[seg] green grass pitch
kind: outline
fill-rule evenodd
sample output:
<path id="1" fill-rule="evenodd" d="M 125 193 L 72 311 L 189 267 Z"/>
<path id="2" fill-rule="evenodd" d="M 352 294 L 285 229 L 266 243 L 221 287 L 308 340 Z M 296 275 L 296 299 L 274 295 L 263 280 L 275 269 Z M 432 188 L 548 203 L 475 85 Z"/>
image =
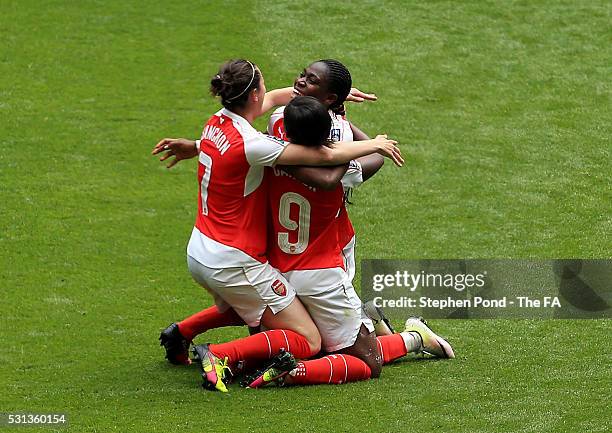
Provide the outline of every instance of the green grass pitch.
<path id="1" fill-rule="evenodd" d="M 164 136 L 195 137 L 217 105 L 207 94 L 207 82 L 224 59 L 245 56 L 260 64 L 270 88 L 287 86 L 306 64 L 319 58 L 338 58 L 349 67 L 359 88 L 378 93 L 379 102 L 349 106 L 349 117 L 369 134 L 387 132 L 400 141 L 408 163 L 401 170 L 389 164 L 354 195 L 351 213 L 358 235 L 358 258 L 611 258 L 612 206 L 610 171 L 612 36 L 609 1 L 362 1 L 340 2 L 240 1 L 216 2 L 3 0 L 0 4 L 0 283 L 1 291 L 0 411 L 67 412 L 70 424 L 63 432 L 275 432 L 609 432 L 612 379 L 611 327 L 609 320 L 434 321 L 434 326 L 454 344 L 459 359 L 449 362 L 407 360 L 385 368 L 381 379 L 357 384 L 251 391 L 232 387 L 230 395 L 201 391 L 195 369 L 168 366 L 156 341 L 161 327 L 211 303 L 187 273 L 184 250 L 194 218 L 196 193 L 195 164 L 187 162 L 168 172 L 148 152 Z M 199 341 L 218 341 L 245 335 L 237 328 L 211 332 Z M 41 427 L 18 431 L 51 431 Z"/>

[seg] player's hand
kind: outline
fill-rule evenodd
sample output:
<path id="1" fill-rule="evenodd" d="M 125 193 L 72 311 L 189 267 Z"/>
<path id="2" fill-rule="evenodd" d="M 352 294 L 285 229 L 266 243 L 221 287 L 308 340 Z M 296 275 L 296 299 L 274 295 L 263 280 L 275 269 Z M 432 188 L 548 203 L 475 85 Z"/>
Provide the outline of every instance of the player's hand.
<path id="1" fill-rule="evenodd" d="M 351 88 L 349 95 L 347 96 L 346 101 L 355 102 L 360 103 L 366 101 L 375 101 L 377 100 L 377 96 L 375 94 L 371 94 L 365 93 L 356 88 Z"/>
<path id="2" fill-rule="evenodd" d="M 377 148 L 377 153 L 392 159 L 395 164 L 400 167 L 403 166 L 404 160 L 402 157 L 400 149 L 397 145 L 397 141 L 388 139 L 386 134 L 382 135 L 377 135 L 374 141 Z"/>
<path id="3" fill-rule="evenodd" d="M 182 138 L 177 139 L 169 138 L 163 138 L 154 148 L 151 154 L 156 155 L 162 153 L 164 154 L 160 157 L 160 161 L 164 161 L 171 157 L 175 157 L 166 167 L 170 168 L 177 164 L 179 161 L 192 158 L 198 155 L 199 152 L 196 146 L 196 142 L 195 141 Z"/>

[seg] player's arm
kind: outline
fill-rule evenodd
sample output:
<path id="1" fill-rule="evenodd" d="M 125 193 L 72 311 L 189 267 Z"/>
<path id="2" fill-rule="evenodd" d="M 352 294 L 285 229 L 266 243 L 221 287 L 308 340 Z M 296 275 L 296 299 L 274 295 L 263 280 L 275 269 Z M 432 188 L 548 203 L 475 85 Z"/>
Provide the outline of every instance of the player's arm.
<path id="1" fill-rule="evenodd" d="M 181 160 L 190 159 L 198 155 L 199 151 L 199 140 L 195 141 L 182 138 L 177 139 L 169 138 L 163 138 L 154 148 L 151 154 L 156 155 L 162 153 L 164 154 L 160 157 L 160 161 L 164 161 L 173 156 L 175 157 L 167 166 L 167 168 L 171 168 Z"/>
<path id="2" fill-rule="evenodd" d="M 312 187 L 323 190 L 332 190 L 337 187 L 349 166 L 348 164 L 338 165 L 339 166 L 323 167 L 291 166 L 280 166 L 277 167 L 290 174 L 301 182 Z"/>
<path id="3" fill-rule="evenodd" d="M 269 91 L 265 94 L 261 112 L 262 114 L 277 106 L 287 105 L 293 97 L 293 87 L 287 87 Z M 377 95 L 365 93 L 356 88 L 351 88 L 350 92 L 346 100 L 352 102 L 360 103 L 366 101 L 373 101 L 377 100 Z"/>
<path id="4" fill-rule="evenodd" d="M 356 160 L 361 164 L 363 180 L 364 182 L 377 173 L 384 164 L 384 159 L 381 155 L 377 154 L 367 155 Z M 350 123 L 350 126 L 353 133 L 353 137 L 355 141 L 369 140 L 369 137 L 364 132 L 354 125 L 355 124 Z"/>
<path id="5" fill-rule="evenodd" d="M 365 93 L 360 90 L 357 88 L 351 88 L 350 92 L 346 99 L 346 101 L 360 103 L 366 101 L 374 101 L 378 100 L 376 95 L 372 93 L 372 94 Z"/>
<path id="6" fill-rule="evenodd" d="M 262 114 L 277 106 L 287 105 L 291 100 L 293 96 L 293 87 L 288 87 L 284 88 L 276 89 L 266 92 L 264 97 L 264 101 L 262 107 Z"/>
<path id="7" fill-rule="evenodd" d="M 329 166 L 344 164 L 353 159 L 372 154 L 377 153 L 387 157 L 393 160 L 395 164 L 401 167 L 404 161 L 396 141 L 388 139 L 386 135 L 378 135 L 375 139 L 356 142 L 337 142 L 329 147 L 325 146 L 309 147 L 297 144 L 287 144 L 274 163 L 281 165 L 303 165 L 318 166 L 322 165 Z"/>

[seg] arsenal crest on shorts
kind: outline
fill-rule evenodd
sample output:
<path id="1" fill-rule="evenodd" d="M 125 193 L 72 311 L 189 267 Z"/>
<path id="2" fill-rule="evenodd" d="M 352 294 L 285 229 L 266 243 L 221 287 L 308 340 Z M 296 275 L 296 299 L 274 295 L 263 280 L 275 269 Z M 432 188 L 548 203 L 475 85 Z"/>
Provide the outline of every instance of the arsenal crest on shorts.
<path id="1" fill-rule="evenodd" d="M 287 292 L 286 287 L 279 279 L 278 279 L 273 282 L 271 286 L 273 291 L 278 295 L 281 296 L 285 296 Z"/>

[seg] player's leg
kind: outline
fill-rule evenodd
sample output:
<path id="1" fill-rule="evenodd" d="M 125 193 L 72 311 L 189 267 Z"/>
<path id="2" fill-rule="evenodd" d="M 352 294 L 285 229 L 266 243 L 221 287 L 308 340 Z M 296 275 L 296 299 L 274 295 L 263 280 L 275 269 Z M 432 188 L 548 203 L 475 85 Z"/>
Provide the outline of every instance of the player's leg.
<path id="1" fill-rule="evenodd" d="M 405 323 L 405 330 L 400 334 L 418 334 L 421 338 L 422 343 L 420 352 L 428 354 L 438 358 L 455 358 L 454 351 L 449 343 L 443 338 L 438 335 L 431 329 L 423 318 L 417 317 L 409 317 Z"/>
<path id="2" fill-rule="evenodd" d="M 352 345 L 340 349 L 334 354 L 317 359 L 299 362 L 289 353 L 282 353 L 276 356 L 268 366 L 246 378 L 242 385 L 258 388 L 274 382 L 282 385 L 297 384 L 303 385 L 312 384 L 340 383 L 363 380 L 380 375 L 382 365 L 404 356 L 408 353 L 419 353 L 440 343 L 439 339 L 419 318 L 417 323 L 413 323 L 415 319 L 408 319 L 406 331 L 376 338 L 372 330 L 372 324 L 359 309 L 360 302 L 353 288 L 342 285 L 343 291 L 331 290 L 302 298 L 313 318 L 320 328 L 324 347 L 330 350 L 354 341 Z M 311 271 L 288 273 L 292 281 L 298 281 Z M 320 275 L 319 281 L 325 281 L 325 272 Z M 429 346 L 424 345 L 423 341 L 430 341 Z M 361 315 L 360 320 L 350 320 Z M 359 330 L 354 338 L 355 329 Z M 422 335 L 431 336 L 423 339 Z M 299 279 L 295 274 L 301 274 Z"/>
<path id="3" fill-rule="evenodd" d="M 367 363 L 371 370 L 371 377 L 376 378 L 380 376 L 382 370 L 382 366 L 403 357 L 409 353 L 422 353 L 424 349 L 421 334 L 413 330 L 408 330 L 395 334 L 381 336 L 377 336 L 363 324 L 353 345 L 349 347 L 342 349 L 337 352 L 354 356 L 362 360 Z"/>
<path id="4" fill-rule="evenodd" d="M 188 317 L 180 322 L 171 324 L 161 332 L 159 339 L 160 345 L 164 347 L 166 354 L 166 358 L 173 364 L 182 364 L 186 365 L 190 363 L 188 352 L 189 347 L 196 336 L 208 330 L 228 326 L 241 326 L 246 324 L 230 306 L 224 312 L 216 304 Z"/>
<path id="5" fill-rule="evenodd" d="M 274 383 L 278 385 L 306 385 L 329 384 L 339 384 L 369 379 L 372 375 L 369 366 L 362 360 L 354 356 L 341 354 L 327 355 L 321 358 L 303 361 L 297 361 L 293 355 L 287 351 L 276 356 L 267 367 L 252 375 L 246 377 L 242 384 L 250 388 L 259 388 Z"/>
<path id="6" fill-rule="evenodd" d="M 385 316 L 383 310 L 375 306 L 371 300 L 362 306 L 364 315 L 372 321 L 377 337 L 376 343 L 382 364 L 387 364 L 404 356 L 409 353 L 428 353 L 437 357 L 448 358 L 455 357 L 452 349 L 446 341 L 437 335 L 427 326 L 425 322 L 416 318 L 408 318 L 403 332 L 395 334 L 390 322 Z M 377 370 L 373 361 L 373 357 L 369 352 L 372 342 L 360 335 L 355 343 L 356 347 L 348 349 L 342 353 L 350 353 L 353 349 L 356 356 L 371 360 L 368 364 L 372 366 L 372 377 L 376 377 Z M 348 280 L 352 281 L 355 274 L 355 246 L 356 240 L 354 236 L 343 249 L 343 255 L 345 259 L 345 266 Z"/>
<path id="7" fill-rule="evenodd" d="M 367 364 L 370 370 L 372 378 L 378 378 L 382 371 L 383 361 L 377 346 L 377 339 L 375 333 L 362 324 L 357 335 L 357 337 L 352 345 L 336 351 L 335 353 L 349 355 L 353 356 L 361 360 Z"/>
<path id="8" fill-rule="evenodd" d="M 320 347 L 320 337 L 316 327 L 295 295 L 295 291 L 278 271 L 267 264 L 258 264 L 244 268 L 212 269 L 205 266 L 188 257 L 189 268 L 195 280 L 203 286 L 214 292 L 217 305 L 220 297 L 225 304 L 230 305 L 248 326 L 257 326 L 261 323 L 271 330 L 227 343 L 197 346 L 195 352 L 200 362 L 205 382 L 214 382 L 217 389 L 223 390 L 215 376 L 224 371 L 221 367 L 223 361 L 231 367 L 242 361 L 248 363 L 257 363 L 263 360 L 269 359 L 283 350 L 296 352 L 296 356 L 307 358 L 318 352 Z"/>
<path id="9" fill-rule="evenodd" d="M 341 351 L 345 354 L 349 354 L 360 359 L 367 365 L 372 377 L 379 377 L 382 364 L 381 360 L 378 355 L 377 344 L 373 331 L 373 324 L 365 315 L 362 310 L 361 303 L 352 285 L 346 278 L 346 273 L 340 268 L 330 268 L 332 269 L 293 271 L 286 274 L 294 286 L 300 284 L 299 296 L 318 328 L 322 338 L 322 347 L 325 353 L 337 353 Z"/>
<path id="10" fill-rule="evenodd" d="M 272 329 L 240 339 L 220 344 L 198 345 L 193 348 L 195 358 L 201 368 L 201 374 L 204 381 L 203 386 L 212 390 L 216 389 L 227 393 L 225 383 L 229 373 L 240 363 L 243 369 L 255 368 L 263 362 L 272 358 L 282 352 L 292 350 L 298 357 L 307 358 L 315 354 L 320 350 L 311 341 L 317 341 L 309 329 L 299 325 L 300 332 L 306 333 L 309 338 L 289 329 Z M 292 301 L 290 305 L 274 316 L 282 316 L 273 322 L 279 326 L 292 327 L 292 322 L 300 320 L 305 321 L 311 320 L 305 311 L 299 312 L 303 308 L 297 298 Z M 313 324 L 313 332 L 318 332 Z"/>
<path id="11" fill-rule="evenodd" d="M 350 334 L 346 334 L 345 342 L 347 343 L 353 340 L 352 344 L 336 350 L 336 353 L 340 353 L 350 355 L 360 359 L 367 364 L 370 369 L 372 378 L 378 378 L 382 371 L 382 367 L 384 364 L 382 354 L 379 349 L 379 343 L 376 336 L 373 323 L 364 310 L 360 299 L 350 281 L 345 281 L 344 286 L 344 294 L 347 300 L 347 305 L 350 305 L 354 312 L 354 316 L 360 319 L 355 322 L 360 324 L 358 331 L 355 338 L 353 338 L 354 332 Z M 355 325 L 345 324 L 350 327 Z"/>
<path id="12" fill-rule="evenodd" d="M 391 335 L 395 333 L 390 321 L 386 317 L 382 308 L 376 306 L 373 301 L 368 301 L 362 305 L 363 310 L 366 316 L 373 322 L 376 335 L 379 336 L 387 335 Z"/>
<path id="13" fill-rule="evenodd" d="M 388 364 L 398 359 L 403 357 L 409 353 L 420 353 L 422 348 L 422 339 L 418 333 L 410 332 L 403 332 L 395 334 L 376 337 L 377 347 L 383 365 Z"/>
<path id="14" fill-rule="evenodd" d="M 261 320 L 269 330 L 236 340 L 224 343 L 208 345 L 208 349 L 217 357 L 223 359 L 227 358 L 230 366 L 234 366 L 239 362 L 244 363 L 244 368 L 248 369 L 254 367 L 278 354 L 281 350 L 293 353 L 300 358 L 309 358 L 320 351 L 320 339 L 318 331 L 300 301 L 296 297 L 287 307 L 275 314 L 268 307 L 264 312 Z"/>
<path id="15" fill-rule="evenodd" d="M 217 305 L 213 305 L 188 317 L 177 323 L 180 333 L 187 339 L 192 340 L 197 336 L 209 330 L 229 326 L 242 326 L 246 325 L 240 316 L 231 307 L 222 312 Z"/>
<path id="16" fill-rule="evenodd" d="M 383 365 L 387 364 L 404 356 L 409 353 L 419 354 L 424 353 L 431 355 L 437 358 L 454 358 L 454 352 L 451 346 L 446 340 L 439 336 L 429 327 L 424 319 L 415 317 L 410 317 L 406 322 L 404 331 L 396 334 L 377 337 L 377 345 L 383 361 Z"/>
<path id="17" fill-rule="evenodd" d="M 341 269 L 335 268 L 315 271 L 295 271 L 287 273 L 292 283 L 300 285 L 300 297 L 321 333 L 323 350 L 328 353 L 341 353 L 351 355 L 360 359 L 367 364 L 371 372 L 371 377 L 376 378 L 380 376 L 383 365 L 401 357 L 411 352 L 418 353 L 422 349 L 420 333 L 408 329 L 402 333 L 389 335 L 376 338 L 374 332 L 374 326 L 362 307 L 361 301 L 350 281 L 346 279 L 338 286 L 328 289 L 334 282 L 342 279 Z M 313 285 L 307 286 L 307 280 L 320 282 L 321 287 Z"/>
<path id="18" fill-rule="evenodd" d="M 351 285 L 346 283 L 344 270 L 338 268 L 320 270 L 293 271 L 286 274 L 293 285 L 299 284 L 300 298 L 321 333 L 323 351 L 329 352 L 337 351 L 354 345 L 357 340 L 361 342 L 354 351 L 357 356 L 338 353 L 311 360 L 297 362 L 292 353 L 283 353 L 274 358 L 268 366 L 247 377 L 243 384 L 250 387 L 258 388 L 272 382 L 282 382 L 286 384 L 316 384 L 343 383 L 372 378 L 373 368 L 375 374 L 380 375 L 381 362 L 377 357 L 378 352 L 371 322 L 362 314 L 361 303 Z"/>

